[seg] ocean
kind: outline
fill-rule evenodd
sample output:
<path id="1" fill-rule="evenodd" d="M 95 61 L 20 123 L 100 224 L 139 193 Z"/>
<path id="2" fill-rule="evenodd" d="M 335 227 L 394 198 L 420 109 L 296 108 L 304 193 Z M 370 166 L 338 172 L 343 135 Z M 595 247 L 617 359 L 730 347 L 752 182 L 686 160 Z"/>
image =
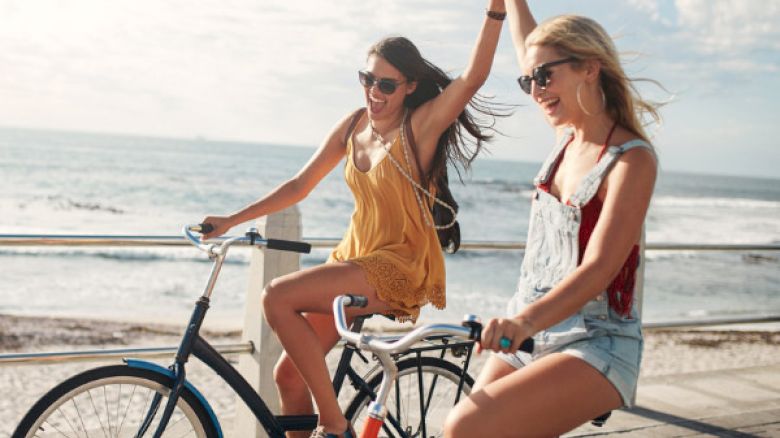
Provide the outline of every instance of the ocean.
<path id="1" fill-rule="evenodd" d="M 0 234 L 103 234 L 178 235 L 184 224 L 199 222 L 207 214 L 223 214 L 242 207 L 293 175 L 309 158 L 314 148 L 212 141 L 204 139 L 184 140 L 0 128 L 0 173 L 4 187 L 0 194 Z M 201 292 L 211 263 L 195 248 L 41 247 L 0 246 L 0 314 L 47 315 L 183 323 Z M 646 322 L 697 317 L 727 317 L 780 313 L 780 252 L 732 252 L 648 251 L 643 311 Z M 663 151 L 659 151 L 662 169 L 646 223 L 647 243 L 754 244 L 780 243 L 780 180 L 668 172 L 663 169 Z M 540 164 L 491 159 L 487 156 L 479 158 L 461 186 L 453 173 L 451 186 L 460 206 L 459 218 L 463 240 L 525 241 L 533 178 Z M 421 321 L 455 321 L 465 313 L 476 313 L 485 318 L 504 314 L 504 305 L 514 291 L 523 251 L 463 250 L 447 257 L 447 309 L 424 309 Z M 343 181 L 343 162 L 300 204 L 304 238 L 340 237 L 344 233 L 353 207 L 352 195 Z M 243 316 L 250 252 L 244 249 L 232 250 L 214 293 L 210 318 L 238 327 Z M 330 250 L 318 249 L 302 258 L 303 267 L 324 262 Z M 231 230 L 231 235 L 242 233 L 249 223 Z"/>

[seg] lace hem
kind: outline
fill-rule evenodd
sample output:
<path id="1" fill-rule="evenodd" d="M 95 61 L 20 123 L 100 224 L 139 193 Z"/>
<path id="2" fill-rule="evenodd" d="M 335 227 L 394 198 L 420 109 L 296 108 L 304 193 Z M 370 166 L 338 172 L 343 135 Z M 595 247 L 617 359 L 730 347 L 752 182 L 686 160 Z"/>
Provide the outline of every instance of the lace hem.
<path id="1" fill-rule="evenodd" d="M 389 313 L 395 316 L 400 321 L 415 321 L 419 315 L 420 309 L 423 305 L 430 303 L 440 310 L 446 306 L 446 298 L 444 288 L 434 284 L 430 290 L 423 288 L 412 290 L 407 276 L 391 262 L 377 254 L 347 260 L 358 265 L 363 269 L 370 285 L 375 288 L 378 297 L 393 308 Z"/>

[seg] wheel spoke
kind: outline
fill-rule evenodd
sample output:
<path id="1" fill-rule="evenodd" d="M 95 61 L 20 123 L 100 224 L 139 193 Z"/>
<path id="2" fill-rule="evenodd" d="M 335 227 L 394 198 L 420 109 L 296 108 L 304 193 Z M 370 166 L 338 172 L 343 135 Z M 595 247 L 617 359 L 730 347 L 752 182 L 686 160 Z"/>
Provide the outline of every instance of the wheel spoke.
<path id="1" fill-rule="evenodd" d="M 109 438 L 114 437 L 112 428 L 111 423 L 110 409 L 108 405 L 108 400 L 107 387 L 105 386 L 101 389 L 103 390 L 103 394 L 104 402 L 106 410 L 106 421 L 108 426 L 108 430 Z"/>
<path id="2" fill-rule="evenodd" d="M 95 405 L 94 399 L 91 391 L 87 391 L 88 396 L 94 412 L 95 412 L 95 416 L 98 420 L 100 424 L 101 431 L 103 432 L 104 437 L 109 438 L 106 434 L 102 419 L 100 418 L 100 414 L 99 414 Z"/>
<path id="3" fill-rule="evenodd" d="M 56 430 L 59 434 L 68 438 L 71 438 L 71 436 L 62 431 L 55 425 L 47 422 L 46 424 L 50 425 L 52 428 Z"/>
<path id="4" fill-rule="evenodd" d="M 73 432 L 77 435 L 75 436 L 78 437 L 78 432 L 71 422 L 69 418 L 63 413 L 61 409 L 58 408 L 56 412 L 63 418 L 68 425 L 68 426 L 71 430 Z M 60 433 L 62 434 L 66 436 L 68 436 L 67 435 L 61 432 Z M 60 430 L 55 427 L 55 429 Z"/>
<path id="5" fill-rule="evenodd" d="M 81 411 L 78 406 L 75 398 L 71 400 L 73 404 L 77 414 L 82 427 L 82 430 L 86 432 L 88 430 L 84 422 L 84 420 L 81 414 Z M 87 434 L 87 438 L 89 438 L 88 436 Z"/>
<path id="6" fill-rule="evenodd" d="M 122 385 L 121 382 L 118 386 L 117 394 L 116 396 L 116 400 L 115 421 L 117 429 L 116 436 L 119 437 L 120 435 L 120 431 L 119 427 L 120 423 L 120 419 L 119 414 L 122 396 Z"/>
<path id="7" fill-rule="evenodd" d="M 132 387 L 132 391 L 128 399 L 127 405 L 125 409 L 125 411 L 122 416 L 122 421 L 119 426 L 118 433 L 119 434 L 120 434 L 128 415 L 129 410 L 132 403 L 133 398 L 135 397 L 137 386 L 133 385 Z"/>

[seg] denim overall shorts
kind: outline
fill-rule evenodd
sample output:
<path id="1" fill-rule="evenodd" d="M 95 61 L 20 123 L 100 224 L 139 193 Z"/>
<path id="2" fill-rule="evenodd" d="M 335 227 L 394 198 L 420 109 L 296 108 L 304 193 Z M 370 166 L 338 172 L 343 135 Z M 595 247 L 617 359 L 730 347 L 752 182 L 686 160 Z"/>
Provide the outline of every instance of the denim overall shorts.
<path id="1" fill-rule="evenodd" d="M 583 180 L 567 205 L 538 187 L 549 179 L 570 137 L 564 136 L 563 140 L 548 157 L 534 181 L 536 188 L 533 198 L 527 243 L 516 292 L 507 307 L 508 317 L 514 317 L 525 307 L 542 297 L 577 268 L 579 248 L 579 229 L 581 222 L 581 208 L 595 196 L 603 180 L 619 157 L 625 152 L 636 147 L 653 148 L 642 140 L 631 141 L 619 146 L 608 147 L 603 157 Z M 498 357 L 519 368 L 532 361 L 549 354 L 558 352 L 573 355 L 585 361 L 604 375 L 619 392 L 625 406 L 633 405 L 643 345 L 641 325 L 635 304 L 628 317 L 624 317 L 609 307 L 606 289 L 576 313 L 555 325 L 534 335 L 535 349 L 532 355 L 521 352 L 513 354 L 497 353 Z"/>

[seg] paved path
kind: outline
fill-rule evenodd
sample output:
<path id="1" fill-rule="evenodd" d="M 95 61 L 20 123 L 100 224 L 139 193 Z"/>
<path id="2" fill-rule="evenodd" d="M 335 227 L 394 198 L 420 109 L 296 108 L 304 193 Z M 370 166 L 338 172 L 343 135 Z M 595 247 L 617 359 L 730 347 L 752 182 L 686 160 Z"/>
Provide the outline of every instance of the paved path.
<path id="1" fill-rule="evenodd" d="M 602 429 L 587 424 L 564 436 L 568 438 L 579 437 L 628 437 L 632 438 L 685 437 L 732 437 L 739 438 L 762 437 L 780 437 L 780 365 L 686 373 L 640 378 L 636 406 L 629 410 L 616 411 Z M 228 425 L 225 436 L 229 438 L 233 436 Z"/>
<path id="2" fill-rule="evenodd" d="M 636 407 L 615 412 L 604 427 L 583 426 L 565 436 L 570 437 L 605 436 L 656 437 L 695 437 L 712 436 L 735 437 L 780 437 L 780 365 L 678 374 L 644 378 L 640 379 Z"/>

